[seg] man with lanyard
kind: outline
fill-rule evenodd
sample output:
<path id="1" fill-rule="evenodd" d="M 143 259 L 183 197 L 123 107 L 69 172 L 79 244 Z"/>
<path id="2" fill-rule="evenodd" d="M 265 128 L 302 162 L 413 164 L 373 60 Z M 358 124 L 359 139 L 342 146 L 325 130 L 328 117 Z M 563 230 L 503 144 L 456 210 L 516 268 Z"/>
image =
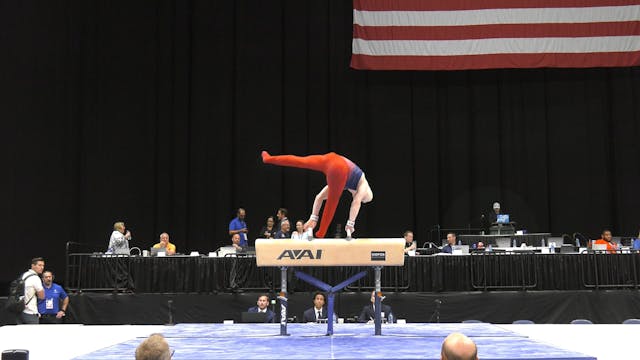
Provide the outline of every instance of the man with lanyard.
<path id="1" fill-rule="evenodd" d="M 240 241 L 239 246 L 243 247 L 248 246 L 248 242 L 247 237 L 248 231 L 247 226 L 245 220 L 246 212 L 244 208 L 239 208 L 237 212 L 237 217 L 232 220 L 229 225 L 229 235 L 232 236 L 236 234 L 240 234 Z"/>
<path id="2" fill-rule="evenodd" d="M 58 324 L 63 323 L 63 319 L 66 314 L 66 310 L 69 303 L 69 298 L 63 288 L 59 285 L 53 282 L 54 277 L 51 271 L 45 271 L 42 278 L 43 282 L 45 295 L 44 299 L 38 301 L 38 311 L 40 314 L 40 324 Z M 60 305 L 61 300 L 62 304 Z"/>
<path id="3" fill-rule="evenodd" d="M 31 269 L 26 272 L 22 275 L 22 279 L 24 282 L 24 294 L 25 308 L 22 313 L 20 313 L 17 319 L 18 324 L 39 324 L 39 317 L 37 305 L 37 299 L 44 299 L 44 291 L 40 277 L 40 275 L 44 268 L 44 259 L 39 257 L 31 260 Z"/>

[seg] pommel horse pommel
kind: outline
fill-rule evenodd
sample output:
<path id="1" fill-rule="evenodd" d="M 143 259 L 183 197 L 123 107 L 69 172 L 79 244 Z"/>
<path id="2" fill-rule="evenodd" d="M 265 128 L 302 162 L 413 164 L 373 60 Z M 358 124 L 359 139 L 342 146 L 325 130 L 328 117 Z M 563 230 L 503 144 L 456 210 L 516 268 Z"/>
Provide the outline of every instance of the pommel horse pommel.
<path id="1" fill-rule="evenodd" d="M 381 270 L 383 266 L 404 266 L 404 246 L 405 240 L 401 238 L 363 238 L 361 239 L 316 239 L 312 241 L 287 239 L 256 239 L 256 261 L 258 267 L 281 267 L 281 292 L 279 298 L 281 302 L 281 312 L 280 321 L 281 335 L 286 335 L 287 315 L 287 267 L 293 267 L 355 266 L 373 266 L 375 271 L 375 290 L 376 295 L 375 304 L 375 335 L 381 335 L 381 307 L 379 294 L 381 293 Z M 333 335 L 333 315 L 334 295 L 348 285 L 366 276 L 367 271 L 362 271 L 334 287 L 303 272 L 295 271 L 296 277 L 317 287 L 328 293 L 327 315 L 328 321 L 327 335 Z"/>

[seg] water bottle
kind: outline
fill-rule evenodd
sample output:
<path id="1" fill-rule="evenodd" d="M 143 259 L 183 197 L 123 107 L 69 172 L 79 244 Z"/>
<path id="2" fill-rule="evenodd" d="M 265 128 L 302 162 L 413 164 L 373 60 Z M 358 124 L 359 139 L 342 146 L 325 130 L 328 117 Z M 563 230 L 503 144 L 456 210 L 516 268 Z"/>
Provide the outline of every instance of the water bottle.
<path id="1" fill-rule="evenodd" d="M 491 252 L 492 250 L 492 245 L 490 244 L 489 243 L 486 249 L 487 252 Z"/>
<path id="2" fill-rule="evenodd" d="M 575 243 L 576 247 L 580 248 L 578 247 L 580 247 L 580 242 L 577 236 L 575 239 Z"/>
<path id="3" fill-rule="evenodd" d="M 555 244 L 554 242 L 550 242 L 549 245 L 549 252 L 552 254 L 556 253 L 555 252 Z"/>
<path id="4" fill-rule="evenodd" d="M 389 313 L 388 315 L 388 319 L 387 322 L 390 323 L 394 323 L 394 317 L 393 313 Z"/>
<path id="5" fill-rule="evenodd" d="M 517 247 L 517 240 L 514 238 L 512 241 L 512 246 L 513 248 Z"/>
<path id="6" fill-rule="evenodd" d="M 545 247 L 545 240 L 543 237 L 541 240 L 541 247 Z"/>

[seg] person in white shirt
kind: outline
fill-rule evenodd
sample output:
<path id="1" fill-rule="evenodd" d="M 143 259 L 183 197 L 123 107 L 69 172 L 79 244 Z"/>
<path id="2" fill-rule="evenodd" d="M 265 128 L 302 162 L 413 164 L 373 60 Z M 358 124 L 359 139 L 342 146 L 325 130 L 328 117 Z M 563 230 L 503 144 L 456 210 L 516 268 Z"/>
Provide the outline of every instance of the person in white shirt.
<path id="1" fill-rule="evenodd" d="M 121 254 L 130 255 L 129 245 L 129 241 L 131 240 L 131 233 L 127 230 L 124 222 L 116 222 L 113 227 L 113 231 L 110 238 L 109 245 L 107 251 L 108 254 Z"/>
<path id="2" fill-rule="evenodd" d="M 44 269 L 44 262 L 43 258 L 38 257 L 31 260 L 31 268 L 21 276 L 24 282 L 24 294 L 25 308 L 16 320 L 18 324 L 39 324 L 39 316 L 37 304 L 37 299 L 45 299 L 45 293 L 40 276 Z"/>
<path id="3" fill-rule="evenodd" d="M 303 220 L 299 220 L 297 221 L 296 222 L 296 229 L 291 235 L 291 239 L 297 239 L 308 240 L 309 236 L 309 231 L 305 232 L 304 229 L 304 222 Z"/>

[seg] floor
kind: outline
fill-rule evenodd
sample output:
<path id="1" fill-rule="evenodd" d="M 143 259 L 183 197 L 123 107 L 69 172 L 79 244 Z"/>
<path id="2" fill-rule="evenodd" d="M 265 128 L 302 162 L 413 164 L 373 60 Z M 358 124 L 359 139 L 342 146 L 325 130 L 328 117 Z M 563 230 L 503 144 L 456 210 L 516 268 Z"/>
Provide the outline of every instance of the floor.
<path id="1" fill-rule="evenodd" d="M 287 331 L 291 336 L 279 336 L 280 329 L 278 324 L 180 324 L 173 326 L 116 325 L 111 326 L 57 325 L 28 325 L 0 327 L 0 350 L 21 348 L 30 350 L 30 359 L 131 359 L 137 345 L 148 335 L 155 332 L 162 333 L 175 351 L 174 359 L 283 358 L 333 358 L 337 359 L 360 358 L 408 358 L 439 359 L 441 341 L 448 334 L 455 331 L 469 335 L 478 345 L 480 359 L 633 359 L 638 353 L 634 341 L 640 337 L 640 325 L 506 325 L 480 324 L 384 324 L 381 337 L 374 336 L 374 325 L 354 324 L 335 324 L 333 336 L 325 336 L 326 324 L 289 324 Z M 600 341 L 603 337 L 609 339 L 605 342 Z"/>

